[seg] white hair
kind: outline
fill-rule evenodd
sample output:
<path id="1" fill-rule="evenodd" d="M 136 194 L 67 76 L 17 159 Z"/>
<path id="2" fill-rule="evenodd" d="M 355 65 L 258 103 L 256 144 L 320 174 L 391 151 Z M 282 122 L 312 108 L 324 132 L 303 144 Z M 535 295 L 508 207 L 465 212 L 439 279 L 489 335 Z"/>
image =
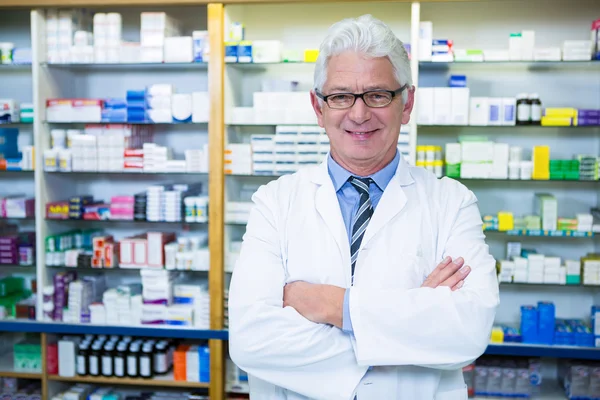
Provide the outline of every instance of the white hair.
<path id="1" fill-rule="evenodd" d="M 321 92 L 327 78 L 327 68 L 330 57 L 349 51 L 353 51 L 368 57 L 388 57 L 393 67 L 396 79 L 401 86 L 407 84 L 410 89 L 412 85 L 412 77 L 408 55 L 402 41 L 398 39 L 386 24 L 370 15 L 364 15 L 354 19 L 345 19 L 336 23 L 330 27 L 326 36 L 321 45 L 314 72 L 314 88 Z M 402 94 L 404 102 L 406 102 L 409 90 L 405 90 Z"/>

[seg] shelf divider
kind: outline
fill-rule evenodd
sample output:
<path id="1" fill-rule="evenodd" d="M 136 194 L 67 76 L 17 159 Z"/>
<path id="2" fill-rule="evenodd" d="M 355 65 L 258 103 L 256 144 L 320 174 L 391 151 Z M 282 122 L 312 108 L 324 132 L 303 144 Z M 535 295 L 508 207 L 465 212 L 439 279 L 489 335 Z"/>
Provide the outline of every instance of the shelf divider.
<path id="1" fill-rule="evenodd" d="M 222 330 L 224 323 L 224 239 L 225 187 L 224 164 L 225 136 L 224 95 L 225 51 L 224 47 L 225 17 L 225 10 L 223 4 L 212 3 L 207 6 L 208 27 L 210 48 L 208 76 L 210 103 L 210 111 L 208 131 L 209 137 L 209 239 L 210 266 L 208 276 L 209 281 L 210 307 L 210 327 L 214 330 Z M 225 396 L 225 361 L 224 342 L 220 340 L 209 340 L 211 373 L 210 396 L 212 400 L 223 400 Z"/>

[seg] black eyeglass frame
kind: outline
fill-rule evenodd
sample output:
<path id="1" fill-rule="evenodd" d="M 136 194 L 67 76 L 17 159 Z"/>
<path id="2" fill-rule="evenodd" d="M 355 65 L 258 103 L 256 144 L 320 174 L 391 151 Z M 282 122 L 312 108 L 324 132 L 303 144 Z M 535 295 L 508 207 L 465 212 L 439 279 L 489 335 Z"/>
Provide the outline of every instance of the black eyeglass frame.
<path id="1" fill-rule="evenodd" d="M 333 93 L 329 95 L 323 95 L 319 90 L 315 89 L 315 93 L 317 97 L 323 100 L 330 108 L 335 109 L 347 109 L 353 107 L 357 99 L 357 98 L 361 98 L 366 105 L 371 108 L 382 108 L 388 106 L 392 102 L 394 98 L 408 88 L 408 83 L 396 90 L 392 91 L 383 89 L 377 90 L 373 90 L 357 94 L 348 92 Z M 385 105 L 379 106 L 372 106 L 368 105 L 363 96 L 373 93 L 377 93 L 378 92 L 383 92 L 391 94 L 391 99 L 389 103 Z M 354 99 L 351 105 L 347 106 L 349 107 L 339 108 L 331 107 L 327 100 L 332 96 L 338 96 L 341 95 L 352 95 Z"/>

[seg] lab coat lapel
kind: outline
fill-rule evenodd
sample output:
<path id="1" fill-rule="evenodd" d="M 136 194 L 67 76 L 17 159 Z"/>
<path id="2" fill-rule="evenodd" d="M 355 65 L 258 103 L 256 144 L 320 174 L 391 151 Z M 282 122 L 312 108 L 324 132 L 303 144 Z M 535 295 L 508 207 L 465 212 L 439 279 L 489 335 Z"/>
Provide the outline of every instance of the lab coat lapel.
<path id="1" fill-rule="evenodd" d="M 402 159 L 401 159 L 395 174 L 385 189 L 366 230 L 361 244 L 361 248 L 365 247 L 372 238 L 404 208 L 408 200 L 406 195 L 402 187 L 415 182 L 410 174 L 408 164 Z"/>
<path id="2" fill-rule="evenodd" d="M 348 286 L 350 283 L 348 279 L 350 273 L 350 250 L 347 233 L 339 204 L 335 190 L 327 169 L 327 164 L 323 162 L 313 173 L 313 182 L 318 185 L 315 196 L 315 206 L 317 211 L 327 226 L 337 243 L 344 269 L 344 273 Z M 316 231 L 314 235 L 320 235 Z"/>

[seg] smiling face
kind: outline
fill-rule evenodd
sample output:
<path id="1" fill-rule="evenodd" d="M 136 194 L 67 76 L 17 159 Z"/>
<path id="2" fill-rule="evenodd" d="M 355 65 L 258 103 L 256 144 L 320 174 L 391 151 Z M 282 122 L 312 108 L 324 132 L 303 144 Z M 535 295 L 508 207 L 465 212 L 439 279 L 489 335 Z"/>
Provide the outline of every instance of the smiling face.
<path id="1" fill-rule="evenodd" d="M 325 129 L 330 139 L 331 154 L 335 161 L 350 172 L 362 176 L 370 175 L 386 166 L 395 156 L 400 129 L 401 125 L 409 122 L 413 101 L 412 89 L 405 105 L 402 100 L 402 94 L 395 96 L 390 104 L 381 108 L 368 107 L 362 99 L 357 99 L 352 107 L 345 109 L 332 109 L 324 102 L 320 103 L 315 94 L 311 91 L 311 100 L 317 116 L 319 125 Z M 322 90 L 323 95 L 330 95 L 336 93 L 361 93 L 372 90 L 384 90 L 395 91 L 401 87 L 395 76 L 393 66 L 387 57 L 375 58 L 367 58 L 355 52 L 349 51 L 330 57 L 327 68 L 327 79 Z"/>

